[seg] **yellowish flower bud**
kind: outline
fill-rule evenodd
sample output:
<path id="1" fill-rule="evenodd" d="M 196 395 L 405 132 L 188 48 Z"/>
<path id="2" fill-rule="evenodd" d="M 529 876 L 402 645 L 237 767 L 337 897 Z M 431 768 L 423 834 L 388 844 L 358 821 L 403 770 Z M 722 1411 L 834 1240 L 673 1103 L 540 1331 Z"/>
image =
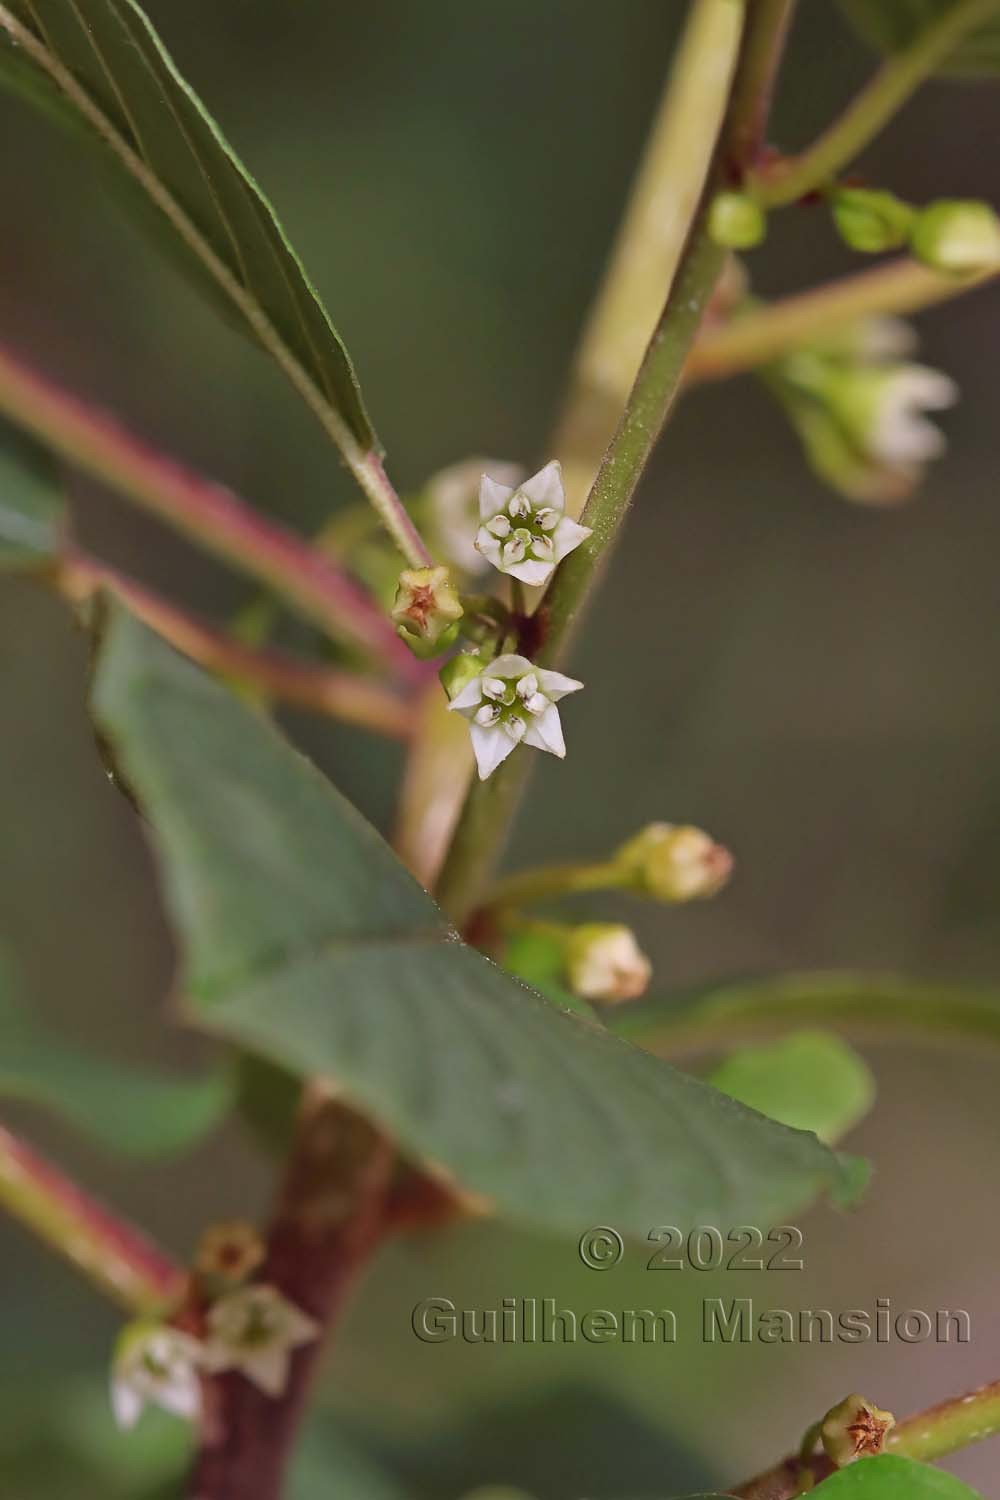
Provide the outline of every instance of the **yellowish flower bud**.
<path id="1" fill-rule="evenodd" d="M 417 654 L 434 654 L 445 649 L 456 638 L 458 621 L 464 612 L 459 596 L 450 580 L 449 569 L 443 565 L 434 567 L 404 570 L 400 575 L 394 603 L 391 612 L 399 633 Z"/>
<path id="2" fill-rule="evenodd" d="M 939 200 L 920 211 L 914 223 L 910 245 L 915 256 L 934 268 L 959 274 L 976 272 L 1000 265 L 1000 218 L 988 203 L 972 200 Z"/>
<path id="3" fill-rule="evenodd" d="M 566 972 L 571 989 L 582 998 L 596 1002 L 617 1003 L 637 998 L 646 990 L 652 971 L 650 962 L 640 949 L 632 931 L 625 925 L 594 923 L 580 926 L 573 930 L 567 941 L 565 953 Z"/>
<path id="4" fill-rule="evenodd" d="M 677 903 L 710 897 L 718 892 L 727 881 L 732 871 L 733 859 L 730 852 L 701 829 L 654 822 L 618 849 L 615 860 L 627 873 L 627 883 L 646 895 L 663 902 Z"/>
<path id="5" fill-rule="evenodd" d="M 884 1451 L 886 1440 L 895 1423 L 894 1414 L 882 1410 L 860 1395 L 852 1394 L 829 1411 L 820 1425 L 820 1436 L 824 1450 L 832 1462 L 840 1469 L 864 1457 L 877 1456 Z"/>
<path id="6" fill-rule="evenodd" d="M 194 1269 L 200 1276 L 221 1282 L 236 1283 L 244 1280 L 263 1262 L 265 1247 L 261 1237 L 253 1226 L 243 1220 L 212 1225 L 202 1235 L 195 1254 Z"/>
<path id="7" fill-rule="evenodd" d="M 747 194 L 734 191 L 724 191 L 717 194 L 713 200 L 709 214 L 709 232 L 715 243 L 729 249 L 742 250 L 753 248 L 762 242 L 766 234 L 766 216 L 759 203 Z"/>
<path id="8" fill-rule="evenodd" d="M 916 211 L 889 191 L 853 188 L 840 188 L 833 193 L 830 200 L 834 221 L 841 237 L 850 248 L 865 253 L 878 253 L 900 247 L 907 241 Z"/>

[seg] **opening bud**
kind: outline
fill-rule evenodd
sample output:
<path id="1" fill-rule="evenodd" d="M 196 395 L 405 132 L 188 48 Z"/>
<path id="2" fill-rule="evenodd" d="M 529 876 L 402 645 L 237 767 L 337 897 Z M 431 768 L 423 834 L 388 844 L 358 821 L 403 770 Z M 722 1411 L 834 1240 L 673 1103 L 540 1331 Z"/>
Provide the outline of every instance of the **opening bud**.
<path id="1" fill-rule="evenodd" d="M 712 238 L 717 244 L 732 250 L 750 249 L 760 244 L 766 236 L 766 216 L 760 204 L 747 194 L 733 191 L 725 191 L 717 194 L 713 200 L 709 214 L 709 231 Z"/>
<path id="2" fill-rule="evenodd" d="M 637 998 L 646 990 L 652 971 L 650 961 L 641 950 L 632 931 L 625 925 L 595 923 L 583 925 L 572 930 L 567 939 L 565 951 L 565 964 L 568 981 L 573 992 L 587 1000 L 613 1004 Z"/>
<path id="3" fill-rule="evenodd" d="M 889 191 L 852 188 L 838 188 L 831 195 L 831 209 L 836 227 L 841 237 L 850 248 L 865 253 L 877 253 L 897 248 L 905 243 L 912 229 L 916 211 Z"/>
<path id="4" fill-rule="evenodd" d="M 894 1414 L 882 1410 L 860 1395 L 852 1394 L 830 1410 L 820 1424 L 820 1436 L 824 1450 L 832 1462 L 840 1469 L 861 1458 L 878 1456 L 884 1451 L 886 1440 L 895 1424 Z"/>
<path id="5" fill-rule="evenodd" d="M 653 823 L 621 847 L 614 858 L 625 874 L 625 883 L 651 898 L 668 903 L 679 903 L 713 896 L 725 885 L 732 871 L 733 861 L 731 853 L 702 830 L 692 826 L 679 826 L 666 823 Z"/>
<path id="6" fill-rule="evenodd" d="M 455 641 L 458 631 L 458 623 L 464 612 L 459 596 L 450 580 L 450 571 L 446 566 L 405 570 L 401 573 L 391 613 L 400 635 L 419 657 L 439 654 Z"/>
<path id="7" fill-rule="evenodd" d="M 972 200 L 939 200 L 918 213 L 912 228 L 910 247 L 916 257 L 934 268 L 958 274 L 987 270 L 1000 264 L 1000 219 L 988 203 Z"/>
<path id="8" fill-rule="evenodd" d="M 439 678 L 449 699 L 453 699 L 459 695 L 465 687 L 483 671 L 483 659 L 475 652 L 461 652 L 448 660 L 440 669 Z"/>

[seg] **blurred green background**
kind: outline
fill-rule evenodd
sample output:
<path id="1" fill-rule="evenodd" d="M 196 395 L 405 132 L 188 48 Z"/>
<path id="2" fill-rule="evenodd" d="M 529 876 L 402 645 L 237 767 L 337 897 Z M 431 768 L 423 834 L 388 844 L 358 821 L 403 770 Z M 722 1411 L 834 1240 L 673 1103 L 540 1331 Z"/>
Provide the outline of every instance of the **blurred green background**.
<path id="1" fill-rule="evenodd" d="M 629 909 L 663 988 L 717 977 L 821 966 L 882 968 L 923 976 L 995 980 L 1000 829 L 995 388 L 1000 292 L 993 288 L 922 318 L 925 357 L 959 379 L 964 399 L 946 422 L 952 447 L 913 503 L 894 513 L 851 508 L 813 480 L 779 414 L 750 380 L 693 392 L 663 442 L 573 665 L 589 687 L 568 712 L 569 762 L 540 765 L 510 859 L 598 854 L 652 817 L 701 823 L 736 851 L 738 875 L 721 900 L 688 910 Z M 344 1493 L 458 1495 L 475 1483 L 516 1482 L 546 1497 L 662 1495 L 739 1477 L 777 1456 L 814 1417 L 852 1388 L 901 1413 L 998 1375 L 994 1273 L 1000 1060 L 986 1051 L 873 1048 L 879 1106 L 849 1144 L 877 1165 L 868 1206 L 851 1218 L 821 1207 L 804 1217 L 806 1271 L 777 1278 L 643 1272 L 642 1246 L 604 1275 L 580 1267 L 574 1248 L 484 1225 L 398 1244 L 379 1257 L 329 1361 L 296 1500 Z M 541 461 L 575 338 L 608 247 L 684 7 L 655 0 L 479 0 L 343 0 L 148 0 L 154 23 L 280 213 L 351 349 L 396 482 L 407 487 L 470 451 Z M 355 496 L 317 429 L 271 367 L 216 318 L 131 227 L 69 143 L 12 100 L 0 98 L 0 338 L 61 381 L 117 412 L 136 430 L 306 531 Z M 84 715 L 85 649 L 62 608 L 31 587 L 6 582 L 0 589 L 0 937 L 20 965 L 32 1006 L 71 1036 L 123 1056 L 194 1061 L 201 1045 L 163 1022 L 174 962 L 148 857 L 130 809 L 105 780 Z M 116 1320 L 66 1269 L 3 1225 L 0 1358 L 0 1493 L 27 1500 L 149 1495 L 143 1475 L 161 1465 L 168 1496 L 178 1432 L 152 1419 L 135 1437 L 113 1439 L 100 1395 Z M 409 1328 L 412 1304 L 434 1294 L 477 1308 L 510 1296 L 554 1296 L 575 1307 L 689 1306 L 702 1297 L 748 1295 L 789 1306 L 965 1307 L 973 1316 L 971 1345 L 706 1348 L 693 1334 L 674 1347 L 420 1345 Z M 31 1135 L 184 1254 L 206 1219 L 265 1211 L 273 1170 L 236 1126 L 190 1157 L 155 1168 L 121 1165 L 32 1114 L 10 1111 Z M 928 87 L 864 160 L 871 179 L 915 198 L 988 194 L 994 183 L 1000 92 L 987 86 Z M 180 598 L 222 616 L 248 596 L 248 586 L 77 477 L 71 483 L 79 527 L 93 548 Z M 872 65 L 828 5 L 802 5 L 772 133 L 792 146 L 821 126 Z M 291 716 L 289 730 L 373 820 L 389 826 L 400 753 L 328 722 Z M 784 214 L 751 264 L 759 291 L 791 290 L 850 267 L 819 210 Z M 990 1493 L 996 1449 L 960 1456 L 952 1468 Z"/>

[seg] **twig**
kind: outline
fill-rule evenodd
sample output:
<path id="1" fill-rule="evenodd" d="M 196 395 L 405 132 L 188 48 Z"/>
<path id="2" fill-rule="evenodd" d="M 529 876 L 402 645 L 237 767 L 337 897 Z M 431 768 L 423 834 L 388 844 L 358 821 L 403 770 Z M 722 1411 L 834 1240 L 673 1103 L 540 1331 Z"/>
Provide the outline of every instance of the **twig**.
<path id="1" fill-rule="evenodd" d="M 76 550 L 70 550 L 58 568 L 57 582 L 60 589 L 75 600 L 89 595 L 104 588 L 123 601 L 131 611 L 178 650 L 203 666 L 273 698 L 401 739 L 407 738 L 413 729 L 413 709 L 389 686 L 354 674 L 331 669 L 278 650 L 250 647 L 163 599 L 151 591 Z"/>
<path id="2" fill-rule="evenodd" d="M 391 622 L 358 586 L 320 551 L 251 508 L 230 491 L 193 474 L 142 444 L 108 417 L 55 388 L 0 349 L 0 411 L 67 459 L 219 556 L 252 574 L 338 639 L 347 640 L 407 676 L 415 676 L 413 657 L 395 634 Z"/>
<path id="3" fill-rule="evenodd" d="M 100 1290 L 135 1314 L 164 1310 L 179 1300 L 185 1288 L 185 1276 L 179 1267 L 132 1226 L 78 1188 L 67 1176 L 6 1129 L 0 1127 L 0 1204 L 54 1250 L 77 1266 Z"/>

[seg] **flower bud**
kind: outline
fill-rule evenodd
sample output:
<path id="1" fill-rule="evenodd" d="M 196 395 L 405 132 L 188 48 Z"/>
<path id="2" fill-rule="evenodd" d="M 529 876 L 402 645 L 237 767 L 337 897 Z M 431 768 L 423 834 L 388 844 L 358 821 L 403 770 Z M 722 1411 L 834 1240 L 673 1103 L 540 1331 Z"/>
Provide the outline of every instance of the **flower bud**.
<path id="1" fill-rule="evenodd" d="M 264 1261 L 265 1247 L 261 1237 L 251 1224 L 241 1221 L 214 1224 L 204 1231 L 198 1244 L 194 1261 L 194 1269 L 202 1277 L 211 1282 L 234 1284 L 244 1280 Z"/>
<path id="2" fill-rule="evenodd" d="M 937 269 L 958 274 L 987 270 L 1000 264 L 1000 219 L 988 203 L 972 200 L 939 200 L 918 213 L 912 228 L 910 247 L 916 258 Z"/>
<path id="3" fill-rule="evenodd" d="M 840 1469 L 863 1457 L 876 1456 L 884 1451 L 886 1439 L 896 1422 L 892 1413 L 880 1409 L 861 1395 L 854 1394 L 849 1396 L 828 1412 L 820 1425 L 820 1436 L 824 1450 L 832 1462 Z"/>
<path id="4" fill-rule="evenodd" d="M 579 996 L 595 1002 L 617 1003 L 637 998 L 646 990 L 652 971 L 650 962 L 640 949 L 632 931 L 625 925 L 594 923 L 575 928 L 568 937 L 565 952 L 566 973 L 571 988 Z"/>
<path id="5" fill-rule="evenodd" d="M 400 635 L 418 656 L 438 655 L 457 638 L 457 622 L 465 612 L 450 578 L 449 569 L 444 566 L 405 570 L 401 573 L 391 613 Z"/>
<path id="6" fill-rule="evenodd" d="M 439 672 L 439 678 L 449 699 L 453 699 L 461 693 L 462 689 L 482 672 L 484 664 L 483 660 L 477 652 L 460 652 L 444 663 Z"/>
<path id="7" fill-rule="evenodd" d="M 907 241 L 916 212 L 891 192 L 856 188 L 839 188 L 831 196 L 831 208 L 834 220 L 841 237 L 850 248 L 864 253 L 876 253 L 900 247 Z"/>
<path id="8" fill-rule="evenodd" d="M 716 244 L 732 250 L 750 249 L 760 244 L 766 236 L 766 217 L 760 204 L 747 194 L 734 191 L 724 191 L 717 194 L 712 202 L 709 214 L 709 233 Z"/>
<path id="9" fill-rule="evenodd" d="M 725 847 L 713 841 L 707 833 L 695 827 L 654 822 L 623 845 L 614 857 L 625 873 L 628 884 L 646 895 L 663 902 L 678 903 L 713 896 L 726 883 L 732 870 L 733 857 Z"/>

